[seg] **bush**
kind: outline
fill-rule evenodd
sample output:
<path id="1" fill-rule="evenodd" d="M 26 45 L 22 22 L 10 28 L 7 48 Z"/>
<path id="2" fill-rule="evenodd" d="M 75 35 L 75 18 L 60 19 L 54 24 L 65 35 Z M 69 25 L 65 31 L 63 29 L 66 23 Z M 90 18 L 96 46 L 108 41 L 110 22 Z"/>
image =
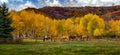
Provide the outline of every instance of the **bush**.
<path id="1" fill-rule="evenodd" d="M 11 38 L 0 38 L 0 43 L 12 43 L 13 41 L 13 39 Z"/>
<path id="2" fill-rule="evenodd" d="M 110 31 L 105 31 L 104 33 L 104 37 L 107 38 L 115 38 L 116 36 L 114 32 Z"/>

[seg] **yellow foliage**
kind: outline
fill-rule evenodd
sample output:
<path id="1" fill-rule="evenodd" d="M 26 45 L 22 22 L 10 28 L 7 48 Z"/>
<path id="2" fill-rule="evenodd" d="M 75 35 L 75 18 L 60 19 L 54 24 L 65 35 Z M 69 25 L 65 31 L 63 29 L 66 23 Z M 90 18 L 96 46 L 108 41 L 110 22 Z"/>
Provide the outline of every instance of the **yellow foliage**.
<path id="1" fill-rule="evenodd" d="M 120 36 L 120 20 L 112 20 L 110 21 L 111 27 L 111 31 L 115 33 L 116 35 Z"/>
<path id="2" fill-rule="evenodd" d="M 89 32 L 87 30 L 87 29 L 89 21 L 93 18 L 94 15 L 92 14 L 89 14 L 85 15 L 85 16 L 81 18 L 80 23 L 81 28 L 82 26 L 83 33 Z"/>
<path id="3" fill-rule="evenodd" d="M 116 30 L 117 28 L 116 32 L 117 30 L 117 35 L 120 36 L 120 19 L 118 22 L 117 20 L 117 25 Z"/>
<path id="4" fill-rule="evenodd" d="M 101 36 L 103 34 L 103 30 L 101 29 L 95 29 L 94 32 L 94 36 Z"/>
<path id="5" fill-rule="evenodd" d="M 89 32 L 89 33 L 93 33 L 91 34 L 97 36 L 99 35 L 102 35 L 101 30 L 104 30 L 105 26 L 104 20 L 99 17 L 96 15 L 91 14 L 85 15 L 85 16 L 81 18 L 82 17 L 71 18 L 64 20 L 65 19 L 61 20 L 54 20 L 41 14 L 38 14 L 33 11 L 25 11 L 25 10 L 18 12 L 12 11 L 9 17 L 11 17 L 13 20 L 12 26 L 16 28 L 13 33 L 15 35 L 21 34 L 26 36 L 24 37 L 32 37 L 41 36 L 50 35 L 54 37 L 68 35 L 68 36 L 73 35 L 77 35 L 75 34 L 82 35 Z M 116 29 L 116 32 L 119 28 L 119 26 L 115 26 L 117 27 L 112 29 Z M 115 24 L 118 25 L 118 24 L 119 23 Z M 111 22 L 112 24 L 112 21 Z"/>
<path id="6" fill-rule="evenodd" d="M 52 25 L 51 26 L 51 36 L 57 36 L 58 33 L 57 28 L 55 24 L 54 24 Z"/>
<path id="7" fill-rule="evenodd" d="M 103 29 L 104 31 L 105 25 L 104 20 L 99 17 L 100 16 L 94 15 L 93 15 L 90 21 L 89 21 L 87 29 L 89 34 L 92 36 L 94 35 L 94 30 L 98 29 Z M 97 30 L 97 31 L 98 31 L 99 30 Z"/>
<path id="8" fill-rule="evenodd" d="M 79 24 L 76 29 L 76 31 L 78 35 L 83 35 L 83 30 L 81 29 L 83 29 Z"/>
<path id="9" fill-rule="evenodd" d="M 116 32 L 117 26 L 116 28 L 117 24 L 117 21 L 112 20 L 110 21 L 111 27 L 111 31 Z"/>

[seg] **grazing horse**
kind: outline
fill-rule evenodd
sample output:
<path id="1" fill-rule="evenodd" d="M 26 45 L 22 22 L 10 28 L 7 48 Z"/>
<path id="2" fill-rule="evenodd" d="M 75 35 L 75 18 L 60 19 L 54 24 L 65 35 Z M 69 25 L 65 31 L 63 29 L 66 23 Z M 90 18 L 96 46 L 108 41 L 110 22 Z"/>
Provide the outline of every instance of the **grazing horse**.
<path id="1" fill-rule="evenodd" d="M 51 40 L 52 42 L 52 37 L 50 36 L 45 36 L 43 39 L 44 42 L 48 40 Z"/>
<path id="2" fill-rule="evenodd" d="M 60 41 L 67 41 L 69 39 L 68 36 L 62 36 L 60 39 Z"/>
<path id="3" fill-rule="evenodd" d="M 88 40 L 89 36 L 87 35 L 83 35 L 82 38 L 82 40 Z"/>
<path id="4" fill-rule="evenodd" d="M 77 40 L 77 37 L 75 36 L 69 36 L 69 40 L 73 40 L 71 41 L 76 40 Z"/>

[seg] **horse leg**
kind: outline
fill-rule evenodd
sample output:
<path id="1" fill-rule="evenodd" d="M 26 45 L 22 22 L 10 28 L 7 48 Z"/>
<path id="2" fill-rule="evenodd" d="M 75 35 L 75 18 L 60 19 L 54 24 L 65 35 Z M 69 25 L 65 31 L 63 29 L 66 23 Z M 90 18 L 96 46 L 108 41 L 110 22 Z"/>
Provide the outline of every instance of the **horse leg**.
<path id="1" fill-rule="evenodd" d="M 44 37 L 43 42 L 45 42 L 45 38 Z"/>
<path id="2" fill-rule="evenodd" d="M 84 36 L 83 39 L 82 37 L 83 41 L 85 40 Z"/>
<path id="3" fill-rule="evenodd" d="M 76 39 L 75 37 L 76 41 L 78 40 L 77 36 Z"/>
<path id="4" fill-rule="evenodd" d="M 52 43 L 52 38 L 50 38 L 50 39 Z"/>
<path id="5" fill-rule="evenodd" d="M 81 41 L 82 40 L 82 36 L 80 36 L 79 40 Z"/>
<path id="6" fill-rule="evenodd" d="M 86 38 L 88 42 L 89 38 L 89 37 L 87 36 Z"/>
<path id="7" fill-rule="evenodd" d="M 69 40 L 70 42 L 70 38 L 69 36 Z"/>

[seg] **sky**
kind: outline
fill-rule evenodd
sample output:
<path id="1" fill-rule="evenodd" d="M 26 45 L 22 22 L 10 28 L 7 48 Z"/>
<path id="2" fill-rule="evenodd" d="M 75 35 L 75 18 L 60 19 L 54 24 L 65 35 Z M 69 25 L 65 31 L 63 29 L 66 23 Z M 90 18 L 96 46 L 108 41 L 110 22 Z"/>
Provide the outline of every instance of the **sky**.
<path id="1" fill-rule="evenodd" d="M 8 6 L 10 10 L 14 10 L 19 11 L 28 7 L 41 8 L 46 6 L 50 6 L 55 7 L 53 6 L 66 7 L 77 7 L 90 6 L 109 6 L 120 5 L 120 0 L 0 0 L 0 4 L 5 3 L 3 2 L 7 3 Z"/>

